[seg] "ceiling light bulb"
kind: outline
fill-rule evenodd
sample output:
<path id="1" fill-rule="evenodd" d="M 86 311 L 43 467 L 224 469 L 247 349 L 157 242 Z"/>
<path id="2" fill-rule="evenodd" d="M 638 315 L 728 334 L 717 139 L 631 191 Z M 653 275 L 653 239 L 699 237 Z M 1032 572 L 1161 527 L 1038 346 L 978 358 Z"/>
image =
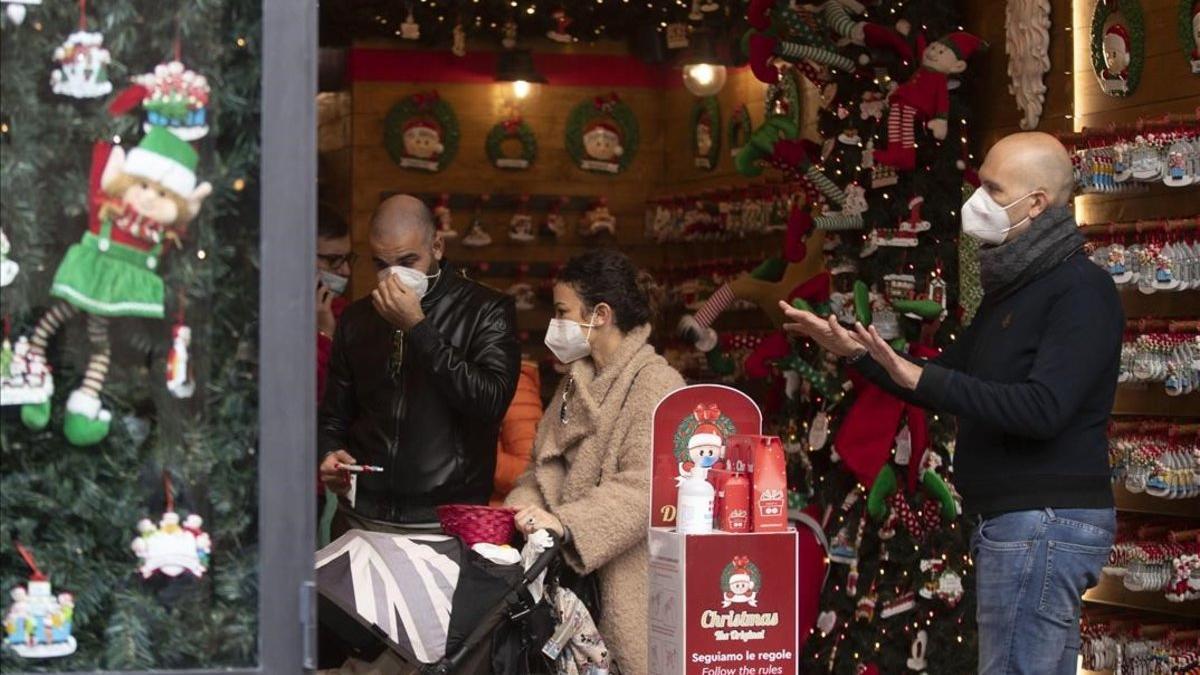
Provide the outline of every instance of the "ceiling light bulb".
<path id="1" fill-rule="evenodd" d="M 530 82 L 523 80 L 517 80 L 512 83 L 513 94 L 518 99 L 524 99 L 529 95 L 531 88 Z"/>

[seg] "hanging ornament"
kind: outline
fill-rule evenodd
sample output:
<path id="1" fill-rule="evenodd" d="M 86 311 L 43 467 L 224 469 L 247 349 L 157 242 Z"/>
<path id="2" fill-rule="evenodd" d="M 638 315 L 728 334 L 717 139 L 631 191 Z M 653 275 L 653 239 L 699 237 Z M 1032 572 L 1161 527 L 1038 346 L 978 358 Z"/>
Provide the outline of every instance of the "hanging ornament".
<path id="1" fill-rule="evenodd" d="M 885 602 L 880 612 L 880 618 L 884 619 L 888 619 L 914 609 L 916 604 L 915 595 L 912 591 L 908 591 L 887 602 Z"/>
<path id="2" fill-rule="evenodd" d="M 168 471 L 163 471 L 165 509 L 157 527 L 150 519 L 142 519 L 137 525 L 138 535 L 130 546 L 140 561 L 138 570 L 145 580 L 157 574 L 172 578 L 178 577 L 187 572 L 198 578 L 202 577 L 206 571 L 211 554 L 211 541 L 209 535 L 202 530 L 203 520 L 199 515 L 192 513 L 183 522 L 174 507 L 173 483 Z"/>
<path id="3" fill-rule="evenodd" d="M 808 442 L 810 451 L 820 450 L 824 447 L 827 441 L 829 432 L 829 416 L 823 409 L 815 414 L 809 427 L 808 436 Z"/>
<path id="4" fill-rule="evenodd" d="M 816 624 L 817 629 L 824 635 L 829 635 L 837 625 L 837 612 L 830 610 L 819 613 Z"/>
<path id="5" fill-rule="evenodd" d="M 172 345 L 167 354 L 166 385 L 168 390 L 174 397 L 182 399 L 190 398 L 194 394 L 195 384 L 189 354 L 192 337 L 192 330 L 182 321 L 182 312 L 179 320 L 172 329 Z"/>
<path id="6" fill-rule="evenodd" d="M 617 174 L 627 169 L 636 153 L 639 139 L 639 130 L 637 120 L 631 108 L 621 100 L 615 92 L 579 103 L 569 115 L 566 127 L 566 147 L 573 161 L 583 170 L 612 174 Z"/>
<path id="7" fill-rule="evenodd" d="M 512 241 L 527 243 L 534 241 L 536 237 L 532 216 L 528 212 L 529 195 L 522 195 L 519 201 L 518 206 L 510 221 L 508 232 L 508 238 Z"/>
<path id="8" fill-rule="evenodd" d="M 492 239 L 486 230 L 483 224 L 482 211 L 483 204 L 490 200 L 490 195 L 481 195 L 476 205 L 469 230 L 462 240 L 463 245 L 472 248 L 479 248 L 488 246 L 492 243 Z"/>
<path id="9" fill-rule="evenodd" d="M 402 39 L 409 40 L 420 40 L 420 25 L 416 22 L 411 4 L 409 5 L 406 18 L 401 24 L 400 29 L 400 35 Z"/>
<path id="10" fill-rule="evenodd" d="M 44 356 L 31 350 L 28 337 L 22 336 L 17 339 L 14 347 L 6 336 L 0 346 L 0 406 L 13 405 L 42 405 L 48 402 L 53 393 L 53 380 Z"/>
<path id="11" fill-rule="evenodd" d="M 580 220 L 580 235 L 586 238 L 594 237 L 606 232 L 610 235 L 615 236 L 615 218 L 610 211 L 605 197 L 601 196 L 595 199 Z"/>
<path id="12" fill-rule="evenodd" d="M 750 140 L 752 131 L 748 107 L 743 103 L 735 110 L 731 116 L 729 124 L 728 137 L 731 155 L 736 157 Z"/>
<path id="13" fill-rule="evenodd" d="M 696 22 L 703 20 L 704 16 L 704 13 L 702 8 L 704 4 L 704 0 L 692 0 L 691 8 L 687 18 L 691 21 Z"/>
<path id="14" fill-rule="evenodd" d="M 446 168 L 455 156 L 458 148 L 460 135 L 457 117 L 448 103 L 441 99 L 436 90 L 412 95 L 404 99 L 390 110 L 385 121 L 385 145 L 394 162 L 403 168 L 436 173 Z"/>
<path id="15" fill-rule="evenodd" d="M 925 670 L 928 665 L 926 656 L 929 636 L 927 632 L 923 629 L 918 631 L 914 638 L 910 652 L 910 656 L 906 663 L 909 670 L 921 672 Z"/>
<path id="16" fill-rule="evenodd" d="M 22 24 L 27 14 L 27 6 L 42 5 L 42 0 L 3 0 L 5 6 L 5 13 L 8 18 L 13 24 L 18 26 Z"/>
<path id="17" fill-rule="evenodd" d="M 1181 44 L 1189 61 L 1192 74 L 1200 74 L 1200 4 L 1193 0 L 1179 0 L 1178 21 L 1178 32 Z"/>
<path id="18" fill-rule="evenodd" d="M 855 617 L 856 621 L 861 621 L 869 623 L 874 620 L 878 601 L 878 597 L 875 584 L 873 581 L 871 586 L 867 592 L 856 604 Z"/>
<path id="19" fill-rule="evenodd" d="M 14 587 L 10 594 L 12 602 L 4 618 L 5 639 L 4 644 L 22 658 L 39 659 L 68 656 L 76 651 L 77 644 L 73 634 L 74 597 L 69 593 L 53 594 L 50 579 L 39 570 L 31 552 L 18 542 L 14 542 L 15 547 L 31 571 L 27 584 Z"/>
<path id="20" fill-rule="evenodd" d="M 912 440 L 908 425 L 904 424 L 896 435 L 895 444 L 895 463 L 901 466 L 907 466 L 911 460 L 912 446 Z"/>
<path id="21" fill-rule="evenodd" d="M 950 608 L 956 607 L 963 597 L 964 591 L 961 575 L 948 567 L 945 560 L 938 558 L 924 559 L 920 562 L 920 569 L 929 575 L 919 592 L 921 598 L 942 600 Z"/>
<path id="22" fill-rule="evenodd" d="M 6 235 L 0 229 L 0 287 L 5 287 L 11 284 L 18 274 L 20 269 L 19 263 L 8 257 L 11 250 L 11 245 Z"/>
<path id="23" fill-rule="evenodd" d="M 1046 88 L 1044 78 L 1051 65 L 1049 50 L 1051 19 L 1051 4 L 1049 0 L 1010 0 L 1006 5 L 1005 32 L 1005 50 L 1008 56 L 1007 70 L 1010 80 L 1009 90 L 1013 95 L 1022 114 L 1020 126 L 1023 130 L 1035 130 L 1043 110 Z"/>
<path id="24" fill-rule="evenodd" d="M 502 46 L 506 49 L 512 49 L 516 47 L 518 34 L 518 25 L 514 19 L 510 18 L 503 23 L 501 42 Z"/>
<path id="25" fill-rule="evenodd" d="M 442 235 L 444 239 L 453 239 L 458 237 L 459 233 L 454 229 L 452 215 L 450 207 L 450 197 L 448 193 L 442 193 L 439 198 L 432 211 L 437 227 L 438 232 Z"/>
<path id="26" fill-rule="evenodd" d="M 561 209 L 566 205 L 568 198 L 564 197 L 560 197 L 552 202 L 548 210 L 543 226 L 542 233 L 551 235 L 557 238 L 560 238 L 566 234 L 566 225 L 565 220 L 561 213 Z"/>
<path id="27" fill-rule="evenodd" d="M 1107 95 L 1122 97 L 1131 95 L 1137 88 L 1144 63 L 1145 31 L 1140 3 L 1136 0 L 1097 0 L 1092 16 L 1091 31 L 1091 60 L 1102 91 Z"/>
<path id="28" fill-rule="evenodd" d="M 554 26 L 547 32 L 547 37 L 553 41 L 561 43 L 570 43 L 574 41 L 573 37 L 567 30 L 573 22 L 565 8 L 559 7 L 551 12 L 551 17 L 554 22 Z"/>
<path id="29" fill-rule="evenodd" d="M 682 23 L 671 23 L 666 26 L 666 42 L 668 49 L 675 50 L 688 48 L 689 44 L 687 24 Z"/>
<path id="30" fill-rule="evenodd" d="M 452 31 L 452 40 L 451 51 L 454 56 L 458 57 L 462 57 L 466 55 L 466 33 L 461 21 L 458 21 Z"/>
<path id="31" fill-rule="evenodd" d="M 692 149 L 695 167 L 704 170 L 710 171 L 716 168 L 718 162 L 721 142 L 721 122 L 719 105 L 715 96 L 710 96 L 698 100 L 694 103 L 691 115 L 692 141 Z"/>
<path id="32" fill-rule="evenodd" d="M 86 0 L 80 0 L 79 29 L 70 35 L 55 51 L 53 57 L 57 67 L 51 74 L 51 89 L 56 94 L 81 99 L 97 98 L 108 95 L 112 90 L 112 84 L 108 77 L 108 66 L 111 61 L 111 54 L 103 46 L 103 34 L 87 31 Z"/>
<path id="33" fill-rule="evenodd" d="M 495 167 L 508 170 L 526 170 L 531 167 L 536 157 L 537 149 L 537 142 L 532 128 L 517 115 L 498 123 L 490 130 L 485 142 L 485 148 L 488 158 Z M 520 152 L 516 156 L 505 153 L 504 146 L 514 141 L 520 145 Z"/>
<path id="34" fill-rule="evenodd" d="M 147 132 L 154 126 L 166 128 L 184 141 L 194 141 L 206 136 L 209 130 L 207 123 L 207 106 L 210 100 L 211 88 L 205 77 L 187 68 L 176 55 L 175 60 L 157 65 L 153 72 L 131 78 L 134 84 L 121 92 L 108 107 L 112 115 L 121 115 L 141 104 L 147 116 L 143 127 Z"/>

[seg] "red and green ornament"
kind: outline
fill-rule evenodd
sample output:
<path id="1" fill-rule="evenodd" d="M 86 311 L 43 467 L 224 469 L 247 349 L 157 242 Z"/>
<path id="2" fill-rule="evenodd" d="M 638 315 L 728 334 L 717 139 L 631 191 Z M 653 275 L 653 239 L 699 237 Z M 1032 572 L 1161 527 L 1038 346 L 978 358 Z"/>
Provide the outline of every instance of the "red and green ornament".
<path id="1" fill-rule="evenodd" d="M 1139 0 L 1097 0 L 1092 17 L 1090 38 L 1091 60 L 1102 91 L 1110 96 L 1123 97 L 1132 95 L 1137 88 L 1144 64 L 1145 40 L 1145 27 Z"/>
<path id="2" fill-rule="evenodd" d="M 715 169 L 718 163 L 721 143 L 721 120 L 720 109 L 716 96 L 709 96 L 696 101 L 692 109 L 690 122 L 692 147 L 695 167 L 707 171 Z"/>
<path id="3" fill-rule="evenodd" d="M 490 131 L 485 142 L 485 149 L 490 162 L 497 168 L 509 170 L 528 170 L 536 159 L 537 143 L 532 127 L 519 117 L 512 117 L 496 124 Z M 511 145 L 512 140 L 519 144 L 521 150 L 516 155 L 505 152 L 505 145 Z"/>
<path id="4" fill-rule="evenodd" d="M 639 140 L 639 130 L 636 117 L 631 108 L 614 92 L 579 103 L 569 115 L 566 128 L 566 148 L 573 161 L 583 170 L 609 174 L 618 174 L 627 169 L 635 156 Z"/>
<path id="5" fill-rule="evenodd" d="M 436 172 L 444 170 L 454 158 L 460 142 L 460 132 L 457 118 L 451 106 L 434 91 L 414 94 L 405 98 L 390 110 L 385 120 L 385 146 L 394 162 L 403 168 L 419 171 Z"/>

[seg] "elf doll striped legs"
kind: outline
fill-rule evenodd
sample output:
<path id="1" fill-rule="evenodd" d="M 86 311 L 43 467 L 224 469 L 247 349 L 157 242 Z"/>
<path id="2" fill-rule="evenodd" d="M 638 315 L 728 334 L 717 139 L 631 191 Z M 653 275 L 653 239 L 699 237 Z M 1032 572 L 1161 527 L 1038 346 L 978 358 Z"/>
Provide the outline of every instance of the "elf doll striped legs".
<path id="1" fill-rule="evenodd" d="M 70 394 L 66 406 L 66 418 L 64 424 L 64 436 L 74 445 L 83 447 L 96 444 L 108 435 L 111 422 L 111 413 L 103 408 L 99 397 L 108 373 L 111 352 L 108 333 L 108 317 L 88 314 L 88 335 L 91 346 L 91 353 L 82 385 Z"/>
<path id="2" fill-rule="evenodd" d="M 66 301 L 59 300 L 41 317 L 36 325 L 30 341 L 29 357 L 31 361 L 39 361 L 44 368 L 46 361 L 46 352 L 49 343 L 65 323 L 77 315 L 80 310 Z M 45 401 L 23 405 L 21 409 L 21 419 L 28 428 L 35 430 L 44 429 L 50 421 L 51 403 L 48 397 Z M 53 374 L 46 368 L 45 377 L 52 378 Z"/>
<path id="3" fill-rule="evenodd" d="M 876 163 L 891 166 L 901 170 L 913 170 L 916 165 L 916 155 L 915 132 L 916 110 L 907 104 L 895 102 L 889 110 L 887 118 L 888 142 L 886 149 L 875 152 L 874 159 Z"/>

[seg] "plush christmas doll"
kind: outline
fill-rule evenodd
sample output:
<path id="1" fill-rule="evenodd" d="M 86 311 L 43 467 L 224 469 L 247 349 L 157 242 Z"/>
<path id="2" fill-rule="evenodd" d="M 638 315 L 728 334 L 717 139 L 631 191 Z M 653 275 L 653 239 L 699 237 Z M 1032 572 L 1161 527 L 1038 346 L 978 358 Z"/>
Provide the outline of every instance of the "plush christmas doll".
<path id="1" fill-rule="evenodd" d="M 1107 92 L 1124 92 L 1127 88 L 1128 69 L 1131 62 L 1131 43 L 1130 36 L 1126 27 L 1120 23 L 1110 25 L 1105 31 L 1103 39 L 1103 56 L 1105 67 L 1100 74 L 1103 88 Z"/>
<path id="2" fill-rule="evenodd" d="M 86 314 L 91 351 L 83 383 L 67 398 L 64 434 L 73 445 L 90 446 L 106 438 L 112 418 L 99 399 L 109 369 L 110 351 L 108 335 L 109 318 L 123 317 L 164 318 L 164 284 L 157 271 L 165 242 L 181 235 L 213 188 L 207 182 L 198 184 L 195 172 L 198 157 L 190 145 L 162 127 L 152 127 L 136 148 L 127 153 L 121 148 L 99 143 L 94 150 L 91 186 L 94 204 L 89 226 L 81 241 L 70 248 L 58 268 L 50 292 L 58 300 L 37 323 L 31 341 L 30 358 L 44 363 L 47 344 L 67 320 L 82 312 Z M 23 422 L 32 429 L 44 429 L 50 421 L 50 400 L 24 405 L 21 412 Z"/>
<path id="3" fill-rule="evenodd" d="M 743 36 L 744 53 L 748 55 L 751 68 L 756 77 L 765 83 L 772 84 L 778 81 L 780 74 L 775 60 L 781 59 L 802 65 L 807 61 L 848 71 L 854 70 L 854 61 L 840 53 L 830 35 L 853 40 L 852 32 L 859 26 L 848 15 L 846 4 L 859 13 L 863 8 L 855 2 L 828 0 L 820 4 L 819 13 L 808 6 L 795 4 L 787 0 L 750 0 L 746 16 L 752 28 Z M 807 68 L 800 68 L 819 87 L 825 78 Z"/>
<path id="4" fill-rule="evenodd" d="M 917 59 L 919 65 L 915 73 L 890 94 L 887 118 L 888 140 L 887 148 L 874 152 L 873 162 L 912 171 L 916 164 L 916 150 L 914 124 L 918 120 L 924 123 L 938 140 L 945 139 L 948 129 L 947 115 L 949 110 L 949 77 L 966 71 L 968 59 L 980 48 L 986 48 L 986 43 L 977 37 L 965 32 L 953 32 L 927 45 L 925 35 L 917 35 L 915 51 L 898 32 L 880 25 L 867 23 L 863 25 L 864 42 L 869 46 L 894 50 L 906 63 Z"/>

